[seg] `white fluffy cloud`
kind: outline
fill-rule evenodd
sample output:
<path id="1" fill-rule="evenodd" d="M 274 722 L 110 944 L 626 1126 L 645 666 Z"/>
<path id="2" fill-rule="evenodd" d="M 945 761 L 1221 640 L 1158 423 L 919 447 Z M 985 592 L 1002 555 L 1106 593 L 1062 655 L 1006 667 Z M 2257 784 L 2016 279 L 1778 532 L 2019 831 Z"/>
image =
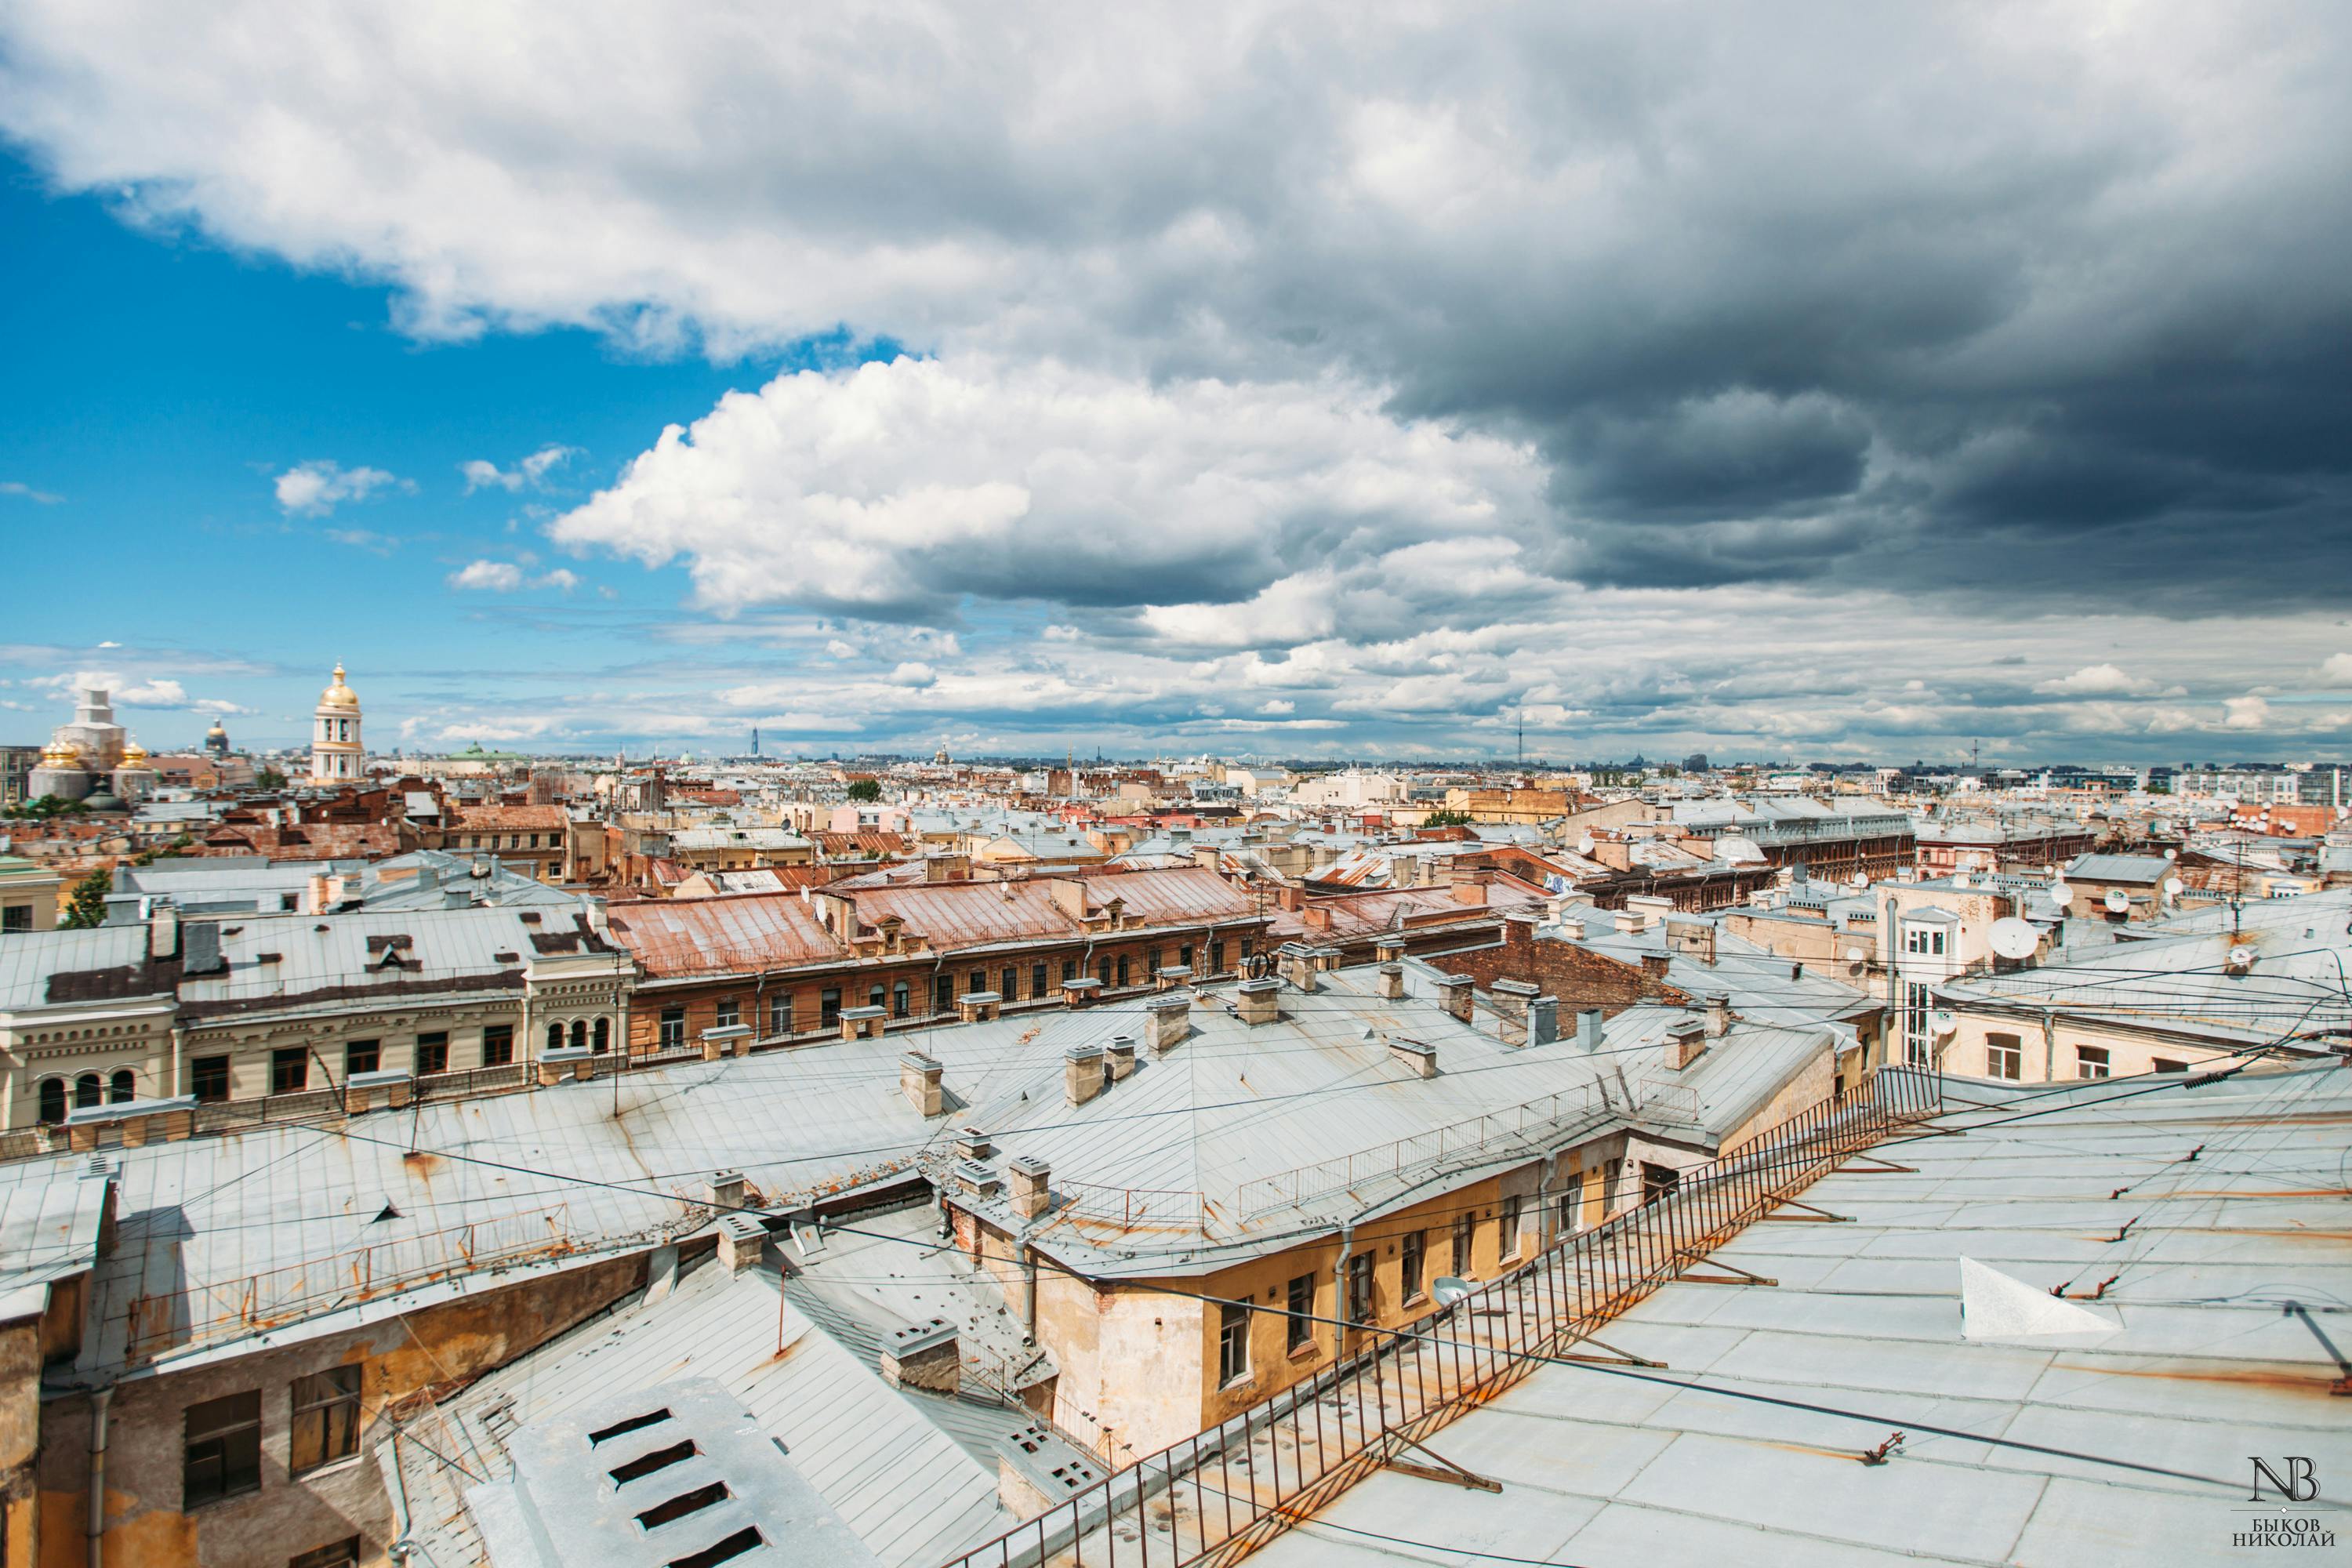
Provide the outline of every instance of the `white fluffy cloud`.
<path id="1" fill-rule="evenodd" d="M 323 517 L 342 502 L 365 500 L 383 489 L 408 484 L 387 471 L 363 466 L 346 470 L 331 460 L 320 459 L 303 462 L 278 475 L 272 482 L 277 501 L 289 515 Z"/>
<path id="2" fill-rule="evenodd" d="M 776 603 L 916 617 L 944 613 L 962 595 L 1116 605 L 1242 600 L 1287 576 L 1295 562 L 1364 554 L 1434 535 L 1500 530 L 1530 521 L 1538 509 L 1541 466 L 1524 446 L 1391 416 L 1378 390 L 1333 382 L 1239 384 L 1192 379 L 1151 386 L 1052 362 L 1021 366 L 970 356 L 866 364 L 848 373 L 783 374 L 754 395 L 731 395 L 688 430 L 672 426 L 608 489 L 551 524 L 550 536 L 571 548 L 604 548 L 656 567 L 684 558 L 699 604 L 725 614 Z"/>
<path id="3" fill-rule="evenodd" d="M 2112 662 L 2081 667 L 2069 676 L 2039 683 L 2034 689 L 2041 693 L 2063 696 L 2105 696 L 2144 693 L 2155 689 L 2155 683 L 2134 678 Z"/>
<path id="4" fill-rule="evenodd" d="M 510 593 L 527 589 L 553 589 L 568 594 L 580 586 L 582 580 L 577 574 L 562 567 L 533 576 L 520 564 L 478 558 L 446 577 L 447 585 L 456 590 Z"/>

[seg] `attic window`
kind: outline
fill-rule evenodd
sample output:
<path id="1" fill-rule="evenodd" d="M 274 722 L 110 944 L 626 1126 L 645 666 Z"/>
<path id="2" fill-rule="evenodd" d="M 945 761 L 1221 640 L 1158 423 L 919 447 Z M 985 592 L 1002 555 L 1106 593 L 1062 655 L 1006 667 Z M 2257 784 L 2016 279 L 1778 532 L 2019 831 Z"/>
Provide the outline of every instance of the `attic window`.
<path id="1" fill-rule="evenodd" d="M 624 1485 L 695 1457 L 699 1451 L 691 1438 L 652 1452 L 614 1468 L 608 1472 L 616 1484 Z"/>
<path id="2" fill-rule="evenodd" d="M 534 925 L 541 923 L 541 914 L 536 911 L 526 911 L 520 914 L 519 918 L 523 923 Z"/>
<path id="3" fill-rule="evenodd" d="M 681 1494 L 635 1515 L 641 1528 L 650 1531 L 712 1506 L 732 1495 L 724 1482 L 714 1482 Z"/>
<path id="4" fill-rule="evenodd" d="M 519 962 L 519 954 L 511 951 L 502 951 L 494 953 L 494 962 L 501 963 L 509 963 Z"/>
<path id="5" fill-rule="evenodd" d="M 707 1548 L 670 1561 L 666 1568 L 712 1568 L 739 1557 L 765 1543 L 764 1539 L 754 1527 L 746 1526 Z"/>
<path id="6" fill-rule="evenodd" d="M 599 1445 L 612 1438 L 672 1419 L 672 1412 L 665 1407 L 645 1415 L 630 1417 L 601 1429 L 587 1434 L 592 1446 Z"/>
<path id="7" fill-rule="evenodd" d="M 263 964 L 274 964 L 282 961 L 282 954 L 275 952 L 266 952 L 256 953 L 256 963 Z"/>

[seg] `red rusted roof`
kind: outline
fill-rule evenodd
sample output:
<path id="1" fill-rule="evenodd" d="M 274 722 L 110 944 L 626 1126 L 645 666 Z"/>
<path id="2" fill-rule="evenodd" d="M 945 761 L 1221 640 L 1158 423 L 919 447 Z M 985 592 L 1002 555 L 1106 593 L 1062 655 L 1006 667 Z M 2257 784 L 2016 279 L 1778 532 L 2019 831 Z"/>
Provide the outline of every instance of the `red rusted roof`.
<path id="1" fill-rule="evenodd" d="M 613 907 L 608 917 L 613 937 L 631 951 L 649 976 L 657 978 L 704 973 L 726 973 L 819 963 L 845 955 L 797 893 L 721 896 L 700 900 L 646 901 Z"/>

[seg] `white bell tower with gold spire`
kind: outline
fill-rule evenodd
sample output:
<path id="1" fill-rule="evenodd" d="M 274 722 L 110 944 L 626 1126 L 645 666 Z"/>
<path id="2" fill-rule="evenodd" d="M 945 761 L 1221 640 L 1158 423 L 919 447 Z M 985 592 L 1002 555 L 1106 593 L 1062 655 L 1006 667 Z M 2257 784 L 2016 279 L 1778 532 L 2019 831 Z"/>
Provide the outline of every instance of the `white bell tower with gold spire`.
<path id="1" fill-rule="evenodd" d="M 362 736 L 362 713 L 357 697 L 345 682 L 345 668 L 339 663 L 334 668 L 332 684 L 323 691 L 315 713 L 310 778 L 311 784 L 330 786 L 360 782 L 363 777 L 363 745 Z"/>

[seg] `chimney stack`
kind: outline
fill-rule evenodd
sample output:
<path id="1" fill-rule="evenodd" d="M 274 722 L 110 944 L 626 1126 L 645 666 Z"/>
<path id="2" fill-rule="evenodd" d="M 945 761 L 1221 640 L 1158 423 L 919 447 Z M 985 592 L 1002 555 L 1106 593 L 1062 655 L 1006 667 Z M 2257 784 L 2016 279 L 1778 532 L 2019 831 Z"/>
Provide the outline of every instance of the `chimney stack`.
<path id="1" fill-rule="evenodd" d="M 1605 1026 L 1605 1013 L 1601 1008 L 1585 1008 L 1579 1013 L 1579 1046 L 1587 1052 L 1597 1052 L 1602 1047 Z"/>
<path id="2" fill-rule="evenodd" d="M 1434 1046 L 1420 1041 L 1403 1038 L 1391 1038 L 1388 1043 L 1391 1057 L 1411 1068 L 1419 1079 L 1429 1079 L 1437 1076 L 1437 1051 Z"/>
<path id="3" fill-rule="evenodd" d="M 746 1181 L 740 1172 L 722 1171 L 711 1173 L 706 1184 L 706 1202 L 711 1206 L 725 1212 L 742 1208 Z"/>
<path id="4" fill-rule="evenodd" d="M 1406 995 L 1405 976 L 1402 963 L 1398 962 L 1382 962 L 1378 968 L 1378 994 L 1385 1000 L 1401 1000 Z"/>
<path id="5" fill-rule="evenodd" d="M 1083 1106 L 1097 1096 L 1104 1087 L 1104 1047 L 1097 1044 L 1084 1044 L 1069 1047 L 1065 1053 L 1065 1077 L 1066 1100 L 1073 1107 Z"/>
<path id="6" fill-rule="evenodd" d="M 1669 920 L 1666 924 L 1668 952 L 1685 953 L 1706 964 L 1714 964 L 1717 955 L 1717 930 L 1712 921 Z"/>
<path id="7" fill-rule="evenodd" d="M 1189 1016 L 1192 1005 L 1190 997 L 1181 993 L 1148 1001 L 1145 1005 L 1151 1020 L 1150 1048 L 1156 1052 L 1164 1052 L 1181 1042 L 1190 1033 Z"/>
<path id="8" fill-rule="evenodd" d="M 1302 993 L 1312 994 L 1318 989 L 1313 950 L 1301 943 L 1286 943 L 1279 951 L 1280 978 Z"/>
<path id="9" fill-rule="evenodd" d="M 942 1063 L 920 1052 L 909 1051 L 900 1058 L 902 1091 L 920 1115 L 928 1119 L 940 1115 L 943 1111 Z"/>
<path id="10" fill-rule="evenodd" d="M 1236 989 L 1236 1009 L 1241 1021 L 1246 1025 L 1255 1026 L 1273 1022 L 1280 1016 L 1278 1001 L 1282 982 L 1272 978 L 1244 981 Z"/>
<path id="11" fill-rule="evenodd" d="M 1036 1155 L 1024 1155 L 1010 1162 L 1012 1208 L 1024 1220 L 1036 1219 L 1050 1206 L 1049 1163 Z"/>
<path id="12" fill-rule="evenodd" d="M 1136 1062 L 1137 1044 L 1133 1037 L 1123 1034 L 1112 1037 L 1104 1049 L 1111 1082 L 1123 1081 L 1133 1073 Z"/>
<path id="13" fill-rule="evenodd" d="M 1645 920 L 1641 912 L 1629 909 L 1616 910 L 1613 915 L 1613 928 L 1617 934 L 1638 934 L 1644 929 Z"/>
<path id="14" fill-rule="evenodd" d="M 1664 979 L 1669 972 L 1670 961 L 1668 955 L 1662 953 L 1643 953 L 1641 957 L 1641 964 L 1645 976 L 1650 978 Z"/>
<path id="15" fill-rule="evenodd" d="M 768 1236 L 767 1228 L 756 1215 L 737 1213 L 724 1215 L 719 1223 L 718 1260 L 730 1274 L 739 1274 L 760 1263 Z"/>
<path id="16" fill-rule="evenodd" d="M 957 1152 L 959 1160 L 982 1163 L 992 1157 L 994 1151 L 990 1136 L 981 1128 L 968 1124 L 959 1130 L 957 1136 Z"/>
<path id="17" fill-rule="evenodd" d="M 1732 1021 L 1729 994 L 1723 991 L 1714 991 L 1706 994 L 1704 999 L 1706 1006 L 1706 1033 L 1708 1038 L 1719 1038 L 1727 1032 Z"/>
<path id="18" fill-rule="evenodd" d="M 1443 976 L 1439 982 L 1439 999 L 1444 1009 L 1456 1019 L 1466 1023 L 1472 1017 L 1474 977 L 1466 973 L 1453 973 Z"/>
<path id="19" fill-rule="evenodd" d="M 1528 1044 L 1531 1046 L 1546 1045 L 1557 1041 L 1559 999 L 1551 996 L 1537 996 L 1528 1003 L 1527 1029 Z"/>
<path id="20" fill-rule="evenodd" d="M 956 1329 L 944 1319 L 933 1318 L 925 1323 L 898 1330 L 885 1337 L 880 1346 L 879 1371 L 884 1381 L 894 1388 L 915 1387 L 937 1394 L 954 1394 L 961 1388 L 960 1351 Z"/>
<path id="21" fill-rule="evenodd" d="M 1530 983 L 1503 978 L 1490 984 L 1490 996 L 1499 1018 L 1499 1035 L 1506 1044 L 1520 1046 L 1528 1043 L 1528 1005 L 1538 994 L 1538 987 Z"/>
<path id="22" fill-rule="evenodd" d="M 1079 976 L 1060 983 L 1066 1005 L 1075 1009 L 1090 1005 L 1102 986 L 1098 978 L 1086 976 Z"/>
<path id="23" fill-rule="evenodd" d="M 159 902 L 154 907 L 149 921 L 149 955 L 152 959 L 163 960 L 179 956 L 181 944 L 180 921 L 176 907 L 168 902 Z"/>
<path id="24" fill-rule="evenodd" d="M 1674 1068 L 1680 1071 L 1692 1064 L 1706 1048 L 1706 1034 L 1705 1022 L 1697 1018 L 1686 1018 L 1676 1022 L 1669 1029 L 1668 1059 Z"/>
<path id="25" fill-rule="evenodd" d="M 1375 963 L 1384 965 L 1401 963 L 1406 954 L 1407 940 L 1402 931 L 1389 931 L 1376 936 L 1374 940 Z"/>
<path id="26" fill-rule="evenodd" d="M 959 1020 L 964 1024 L 993 1020 L 1001 1015 L 1002 994 L 991 991 L 965 992 L 957 1001 Z"/>

